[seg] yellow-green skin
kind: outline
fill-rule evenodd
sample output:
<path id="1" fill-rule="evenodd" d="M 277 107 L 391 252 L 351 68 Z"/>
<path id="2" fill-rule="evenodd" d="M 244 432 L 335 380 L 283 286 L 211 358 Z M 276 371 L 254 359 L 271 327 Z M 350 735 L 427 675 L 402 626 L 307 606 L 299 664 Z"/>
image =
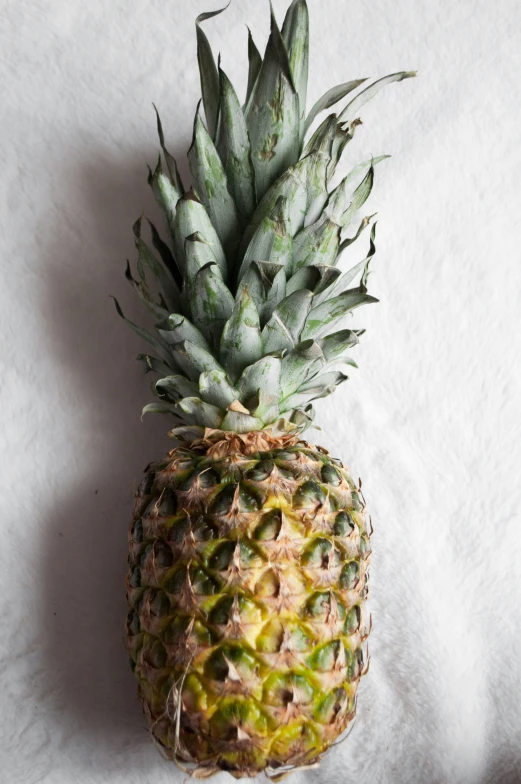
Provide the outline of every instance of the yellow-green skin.
<path id="1" fill-rule="evenodd" d="M 139 694 L 153 734 L 169 758 L 197 766 L 197 777 L 225 770 L 238 778 L 313 763 L 342 734 L 354 717 L 356 689 L 365 668 L 363 645 L 369 631 L 364 612 L 370 552 L 363 497 L 344 467 L 323 450 L 301 444 L 269 452 L 213 457 L 178 448 L 163 461 L 149 466 L 136 495 L 134 518 L 130 531 L 127 636 L 132 668 L 139 682 Z"/>

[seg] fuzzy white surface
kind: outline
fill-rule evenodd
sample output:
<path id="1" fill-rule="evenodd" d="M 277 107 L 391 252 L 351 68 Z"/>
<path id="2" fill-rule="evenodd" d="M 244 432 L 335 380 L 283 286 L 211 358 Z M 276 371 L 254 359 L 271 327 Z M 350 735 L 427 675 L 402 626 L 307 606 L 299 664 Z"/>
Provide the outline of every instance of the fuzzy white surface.
<path id="1" fill-rule="evenodd" d="M 293 782 L 345 781 L 366 784 L 519 784 L 521 780 L 521 560 L 520 335 L 519 183 L 521 179 L 519 5 L 512 0 L 400 0 L 394 1 L 310 0 L 312 23 L 311 101 L 335 82 L 417 68 L 420 77 L 389 87 L 362 111 L 364 122 L 346 157 L 352 164 L 372 154 L 391 153 L 393 159 L 379 165 L 369 211 L 378 212 L 377 257 L 371 282 L 381 304 L 357 312 L 354 325 L 367 327 L 351 380 L 317 408 L 323 431 L 315 437 L 362 477 L 375 528 L 373 543 L 371 669 L 361 688 L 358 717 L 350 738 L 315 771 L 296 775 Z M 124 258 L 134 256 L 131 225 L 143 209 L 155 213 L 146 182 L 145 161 L 153 165 L 157 150 L 152 100 L 160 107 L 170 146 L 177 155 L 187 150 L 198 92 L 194 24 L 195 13 L 220 7 L 216 0 L 25 0 L 0 3 L 2 138 L 0 147 L 3 206 L 0 213 L 3 281 L 1 288 L 2 368 L 1 498 L 0 781 L 7 784 L 163 784 L 185 778 L 159 756 L 146 733 L 122 642 L 127 527 L 133 485 L 145 464 L 169 447 L 162 418 L 138 419 L 149 389 L 133 357 L 142 347 L 115 314 L 109 294 L 116 294 L 135 318 L 140 310 L 123 278 Z M 265 40 L 269 10 L 262 0 L 235 0 L 229 12 L 205 26 L 229 73 L 241 89 L 245 87 L 246 21 L 260 44 Z M 273 3 L 281 21 L 286 2 Z"/>

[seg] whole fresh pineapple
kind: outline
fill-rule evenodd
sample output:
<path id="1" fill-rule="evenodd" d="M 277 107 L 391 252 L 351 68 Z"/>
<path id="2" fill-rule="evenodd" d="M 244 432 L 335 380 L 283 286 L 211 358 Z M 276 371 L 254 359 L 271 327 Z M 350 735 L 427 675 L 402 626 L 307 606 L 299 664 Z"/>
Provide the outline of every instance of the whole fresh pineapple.
<path id="1" fill-rule="evenodd" d="M 128 266 L 126 276 L 155 318 L 157 336 L 128 322 L 153 347 L 153 354 L 138 357 L 157 378 L 152 385 L 158 400 L 143 411 L 169 414 L 174 425 L 169 434 L 181 444 L 148 468 L 136 494 L 130 537 L 127 637 L 131 662 L 151 732 L 166 756 L 201 778 L 225 769 L 238 778 L 264 771 L 274 780 L 297 768 L 313 765 L 354 720 L 357 684 L 368 666 L 364 643 L 370 626 L 365 608 L 371 532 L 361 491 L 340 461 L 300 439 L 313 419 L 311 400 L 329 395 L 347 377 L 334 366 L 346 363 L 363 330 L 342 328 L 342 321 L 358 306 L 378 301 L 367 293 L 368 266 L 375 252 L 373 223 L 368 254 L 350 270 L 341 272 L 341 255 L 372 221 L 367 216 L 348 234 L 355 215 L 371 193 L 377 158 L 358 164 L 334 189 L 330 185 L 343 152 L 360 122 L 357 111 L 384 85 L 415 75 L 406 71 L 380 79 L 356 94 L 338 114 L 331 114 L 309 135 L 315 117 L 361 86 L 363 78 L 332 88 L 307 114 L 305 110 L 308 69 L 308 12 L 305 0 L 293 0 L 280 32 L 272 11 L 271 32 L 263 59 L 249 36 L 249 80 L 244 108 L 226 74 L 217 66 L 200 23 L 216 14 L 201 14 L 196 25 L 205 123 L 198 109 L 189 156 L 192 185 L 186 191 L 158 124 L 162 156 L 148 180 L 166 217 L 167 241 L 150 225 L 154 252 L 141 237 L 141 219 L 133 226 L 139 255 L 136 279 Z"/>

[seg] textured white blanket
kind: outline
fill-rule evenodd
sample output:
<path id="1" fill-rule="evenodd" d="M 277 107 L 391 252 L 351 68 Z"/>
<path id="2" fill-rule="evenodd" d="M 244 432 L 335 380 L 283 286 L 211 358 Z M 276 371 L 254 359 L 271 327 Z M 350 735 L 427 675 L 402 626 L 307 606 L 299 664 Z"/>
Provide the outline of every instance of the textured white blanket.
<path id="1" fill-rule="evenodd" d="M 375 528 L 373 543 L 371 669 L 361 688 L 358 717 L 348 741 L 329 755 L 319 771 L 296 775 L 294 782 L 340 781 L 367 784 L 515 784 L 521 783 L 521 644 L 520 251 L 519 230 L 521 165 L 520 10 L 515 0 L 373 0 L 309 0 L 312 17 L 311 101 L 335 82 L 417 68 L 420 77 L 390 87 L 363 110 L 363 122 L 345 164 L 388 152 L 394 157 L 379 165 L 369 211 L 380 214 L 372 286 L 382 303 L 358 312 L 352 324 L 367 327 L 350 381 L 317 408 L 322 431 L 312 435 L 362 477 Z M 147 383 L 133 359 L 141 344 L 116 316 L 109 294 L 116 294 L 134 318 L 140 310 L 123 278 L 125 256 L 133 256 L 132 224 L 143 208 L 154 214 L 144 163 L 154 164 L 157 151 L 152 100 L 160 107 L 171 150 L 180 156 L 188 148 L 198 89 L 193 19 L 198 12 L 219 8 L 217 0 L 4 0 L 0 3 L 1 135 L 2 392 L 0 558 L 0 784 L 163 784 L 182 781 L 184 776 L 160 758 L 146 733 L 122 642 L 127 525 L 133 484 L 147 462 L 168 449 L 163 418 L 140 420 L 140 406 L 148 400 Z M 206 26 L 238 88 L 245 87 L 246 21 L 260 46 L 266 39 L 269 6 L 263 0 L 235 0 L 230 11 Z M 281 18 L 286 0 L 275 0 L 275 10 Z"/>

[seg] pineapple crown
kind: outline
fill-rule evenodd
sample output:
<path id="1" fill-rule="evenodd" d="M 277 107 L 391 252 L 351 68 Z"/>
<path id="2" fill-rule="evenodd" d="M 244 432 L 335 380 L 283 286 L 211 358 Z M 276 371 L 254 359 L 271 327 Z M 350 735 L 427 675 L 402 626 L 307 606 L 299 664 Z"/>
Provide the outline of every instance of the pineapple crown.
<path id="1" fill-rule="evenodd" d="M 147 180 L 166 218 L 167 243 L 149 221 L 153 251 L 142 237 L 142 218 L 133 225 L 138 256 L 136 280 L 127 262 L 126 277 L 156 320 L 156 336 L 126 319 L 116 300 L 117 313 L 152 347 L 155 355 L 138 355 L 146 369 L 160 376 L 151 386 L 158 400 L 144 407 L 143 413 L 165 413 L 173 416 L 172 438 L 191 441 L 214 429 L 242 434 L 269 428 L 274 434 L 302 432 L 313 420 L 312 400 L 327 396 L 348 377 L 331 367 L 342 363 L 356 366 L 347 354 L 359 341 L 363 329 L 335 329 L 354 308 L 377 301 L 367 291 L 368 266 L 375 252 L 375 226 L 373 222 L 367 256 L 343 274 L 337 265 L 344 250 L 359 237 L 374 216 L 364 217 L 352 235 L 347 235 L 353 219 L 372 191 L 375 166 L 385 155 L 358 164 L 334 189 L 330 185 L 341 157 L 360 122 L 357 112 L 385 85 L 414 76 L 415 72 L 398 72 L 375 81 L 352 96 L 338 114 L 330 114 L 310 136 L 309 131 L 317 116 L 359 88 L 366 79 L 355 79 L 332 88 L 306 113 L 309 48 L 309 20 L 306 0 L 292 0 L 280 31 L 271 7 L 271 31 L 263 58 L 248 31 L 249 68 L 246 101 L 242 107 L 230 80 L 216 61 L 201 24 L 226 9 L 202 14 L 196 19 L 197 49 L 202 95 L 195 117 L 193 139 L 188 155 L 192 186 L 185 189 L 175 160 L 166 148 L 161 122 L 156 109 L 160 151 L 158 164 Z"/>

